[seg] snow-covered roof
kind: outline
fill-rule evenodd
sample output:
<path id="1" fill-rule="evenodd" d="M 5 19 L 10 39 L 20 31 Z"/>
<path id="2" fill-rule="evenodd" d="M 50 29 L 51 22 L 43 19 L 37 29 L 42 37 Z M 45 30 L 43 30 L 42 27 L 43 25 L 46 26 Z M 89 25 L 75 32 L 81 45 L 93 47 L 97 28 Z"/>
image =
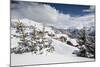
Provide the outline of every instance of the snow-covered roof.
<path id="1" fill-rule="evenodd" d="M 64 37 L 68 38 L 69 37 L 65 34 L 56 34 L 56 38 L 57 36 L 58 38 L 63 36 Z"/>
<path id="2" fill-rule="evenodd" d="M 66 40 L 69 41 L 74 45 L 78 45 L 77 41 L 75 40 L 77 39 L 73 39 L 69 38 L 71 39 Z"/>

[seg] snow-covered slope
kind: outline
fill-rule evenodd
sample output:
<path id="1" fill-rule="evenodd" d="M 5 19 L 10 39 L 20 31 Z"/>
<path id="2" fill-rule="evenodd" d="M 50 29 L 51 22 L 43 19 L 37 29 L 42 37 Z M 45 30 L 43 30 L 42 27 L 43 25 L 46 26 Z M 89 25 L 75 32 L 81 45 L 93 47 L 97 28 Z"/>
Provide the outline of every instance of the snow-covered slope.
<path id="1" fill-rule="evenodd" d="M 58 40 L 54 39 L 53 38 L 49 36 L 44 36 L 49 39 L 51 38 L 52 40 L 52 44 L 50 45 L 54 46 L 55 51 L 52 53 L 46 55 L 44 54 L 40 55 L 36 55 L 29 52 L 30 53 L 16 54 L 11 54 L 11 66 L 20 65 L 28 65 L 32 64 L 30 65 L 35 64 L 46 64 L 50 63 L 48 64 L 53 63 L 60 63 L 69 62 L 73 62 L 88 61 L 94 61 L 94 59 L 90 59 L 86 58 L 78 57 L 77 56 L 72 54 L 72 53 L 74 50 L 78 50 L 77 48 L 69 45 Z M 13 37 L 12 36 L 14 34 L 18 34 L 16 33 L 16 29 L 13 27 L 15 25 L 16 27 L 16 22 L 18 22 L 18 19 L 12 19 L 11 22 L 13 26 L 11 27 L 11 37 L 12 37 L 11 39 L 11 48 L 12 48 L 19 45 L 17 43 L 19 40 L 20 39 Z M 20 19 L 20 23 L 21 22 L 26 26 L 31 26 L 31 25 L 36 27 L 36 30 L 42 30 L 43 28 L 43 24 L 30 20 L 26 19 Z M 45 31 L 48 31 L 50 33 L 55 33 L 55 35 L 56 35 L 55 31 L 51 28 L 46 26 L 45 29 Z M 68 40 L 73 43 L 76 44 L 78 44 L 75 42 L 75 38 L 74 40 L 70 38 L 67 36 Z M 30 29 L 26 30 L 29 31 L 29 30 Z"/>
<path id="2" fill-rule="evenodd" d="M 20 21 L 19 20 L 21 21 L 19 22 L 21 22 L 26 26 L 35 26 L 37 30 L 42 30 L 43 28 L 43 24 L 36 22 L 32 20 L 27 19 L 25 18 L 26 19 L 11 19 L 11 23 L 15 25 L 17 24 L 15 23 Z M 53 32 L 52 28 L 46 26 L 45 29 L 45 31 L 48 31 L 54 33 L 54 30 Z"/>
<path id="3" fill-rule="evenodd" d="M 57 40 L 52 39 L 54 40 L 53 41 L 52 45 L 54 46 L 55 50 L 55 52 L 59 54 L 66 55 L 68 56 L 69 54 L 69 56 L 73 54 L 71 53 L 75 50 L 79 50 L 77 48 L 66 44 L 61 42 Z"/>
<path id="4" fill-rule="evenodd" d="M 37 31 L 43 31 L 43 24 L 36 22 L 32 20 L 26 19 L 11 19 L 11 37 L 12 37 L 11 40 L 11 48 L 16 47 L 14 46 L 18 46 L 17 41 L 18 43 L 19 39 L 12 36 L 15 35 L 17 34 L 18 35 L 20 34 L 16 33 L 16 28 L 13 28 L 17 26 L 17 24 L 19 21 L 24 24 L 24 26 L 30 27 L 33 26 L 35 27 Z M 45 26 L 45 31 L 48 31 L 46 32 L 55 34 L 54 30 L 52 30 L 52 28 Z M 27 32 L 30 32 L 32 30 L 30 29 L 26 29 Z"/>
<path id="5" fill-rule="evenodd" d="M 84 62 L 89 61 L 94 61 L 94 59 L 92 59 L 81 57 L 77 57 L 77 56 L 72 54 L 73 50 L 77 50 L 78 49 L 71 46 L 65 44 L 59 41 L 53 39 L 53 43 L 52 44 L 55 48 L 55 52 L 51 54 L 47 55 L 35 55 L 31 53 L 25 53 L 20 55 L 20 54 L 15 55 L 17 54 L 11 54 L 11 66 L 22 65 L 30 65 L 45 64 L 51 64 L 54 63 L 52 64 L 57 63 L 63 63 L 78 62 L 82 62 L 86 61 Z"/>
<path id="6" fill-rule="evenodd" d="M 16 44 L 18 41 L 17 37 L 16 39 L 15 37 L 14 39 L 12 35 L 15 34 L 19 35 L 16 33 L 16 29 L 13 27 L 17 27 L 16 26 L 19 21 L 20 20 L 20 22 L 21 22 L 26 26 L 28 27 L 33 26 L 35 27 L 37 31 L 42 31 L 43 29 L 43 24 L 33 21 L 34 20 L 24 19 L 11 19 L 11 37 L 12 37 L 11 44 L 12 44 L 11 47 L 14 47 L 18 45 Z M 74 39 L 69 38 L 68 35 L 59 33 L 59 34 L 54 32 L 56 31 L 52 29 L 52 28 L 45 25 L 45 31 L 48 31 L 48 33 L 56 34 L 55 37 L 60 38 L 58 37 L 62 36 L 66 37 L 68 41 L 72 42 L 73 45 L 75 45 L 77 44 L 76 40 Z M 27 33 L 29 31 L 30 33 L 30 29 L 27 29 Z M 73 43 L 74 43 L 75 44 L 73 44 Z"/>

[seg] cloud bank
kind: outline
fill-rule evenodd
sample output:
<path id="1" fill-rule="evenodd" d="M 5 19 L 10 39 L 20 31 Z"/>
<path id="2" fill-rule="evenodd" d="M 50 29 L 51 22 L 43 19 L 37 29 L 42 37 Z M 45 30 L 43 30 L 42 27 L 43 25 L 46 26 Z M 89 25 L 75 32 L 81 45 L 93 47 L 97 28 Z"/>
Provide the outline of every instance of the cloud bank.
<path id="1" fill-rule="evenodd" d="M 84 26 L 94 25 L 95 20 L 94 19 L 95 15 L 94 17 L 94 13 L 88 14 L 89 15 L 77 16 L 72 16 L 69 14 L 64 14 L 59 12 L 59 10 L 55 9 L 56 8 L 49 6 L 51 5 L 45 4 L 36 3 L 24 2 L 20 2 L 16 3 L 12 3 L 11 8 L 11 18 L 27 18 L 40 23 L 44 23 L 48 25 L 55 26 L 53 27 L 65 29 L 71 27 L 82 28 Z M 90 11 L 88 10 L 85 10 L 82 12 L 86 11 Z M 90 9 L 92 10 L 92 6 Z"/>

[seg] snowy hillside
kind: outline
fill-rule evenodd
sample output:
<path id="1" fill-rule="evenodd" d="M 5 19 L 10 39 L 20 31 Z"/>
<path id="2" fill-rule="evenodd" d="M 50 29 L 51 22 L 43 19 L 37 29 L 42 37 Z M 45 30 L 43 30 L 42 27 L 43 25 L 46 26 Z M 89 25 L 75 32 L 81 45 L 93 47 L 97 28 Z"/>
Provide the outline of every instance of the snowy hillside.
<path id="1" fill-rule="evenodd" d="M 17 50 L 20 48 L 22 51 L 26 49 L 26 48 L 28 49 L 26 52 L 22 52 L 21 54 L 12 53 L 11 56 L 11 66 L 19 65 L 23 65 L 38 64 L 52 63 L 56 63 L 71 62 L 89 61 L 94 61 L 94 59 L 85 58 L 81 57 L 77 57 L 76 55 L 72 54 L 74 50 L 80 50 L 76 47 L 73 46 L 78 45 L 78 42 L 77 44 L 76 39 L 73 39 L 71 38 L 66 34 L 59 33 L 59 34 L 54 31 L 56 30 L 54 30 L 50 27 L 49 27 L 44 24 L 39 23 L 28 19 L 12 19 L 11 22 L 11 48 L 13 48 Z M 20 25 L 17 29 L 17 26 L 20 21 L 23 25 L 22 27 L 25 28 L 24 32 L 18 33 L 20 32 L 16 30 L 19 29 Z M 23 39 L 27 40 L 28 41 L 32 41 L 28 43 L 28 46 L 23 46 L 25 47 L 19 45 L 19 43 L 24 44 L 20 42 L 24 40 Z M 30 49 L 28 48 L 30 48 L 30 44 L 31 42 L 36 44 L 37 45 L 33 47 L 31 44 L 31 46 L 32 48 L 36 47 L 35 49 L 37 50 L 36 53 L 32 53 L 36 50 L 31 51 Z M 45 34 L 43 36 L 43 38 L 40 34 L 32 36 L 34 32 L 41 33 Z M 32 37 L 37 37 L 38 40 L 31 40 Z M 69 41 L 72 44 L 74 45 L 72 46 L 66 43 Z M 41 42 L 42 40 L 45 44 L 45 45 Z M 50 52 L 46 51 L 49 50 L 50 50 Z M 49 43 L 49 47 L 48 45 L 47 43 Z M 46 46 L 45 48 L 42 46 Z M 20 30 L 21 32 L 22 30 L 22 29 Z M 38 42 L 38 43 L 35 42 L 39 41 Z M 40 40 L 39 38 L 40 36 Z M 25 40 L 24 42 L 26 42 Z M 41 47 L 41 51 L 40 49 Z M 28 50 L 29 50 L 30 50 L 29 52 Z M 23 37 L 25 38 L 22 38 Z"/>
<path id="2" fill-rule="evenodd" d="M 33 21 L 34 20 L 25 19 L 12 19 L 11 21 L 11 25 L 12 23 L 15 27 L 16 26 L 16 22 L 19 22 L 19 21 L 20 20 L 20 21 L 21 22 L 26 26 L 35 26 L 37 30 L 42 30 L 43 26 L 43 24 Z M 46 31 L 48 31 L 54 33 L 54 32 L 50 27 L 46 27 L 45 30 Z"/>
<path id="3" fill-rule="evenodd" d="M 26 19 L 20 19 L 20 23 L 21 22 L 27 27 L 31 28 L 31 26 L 35 27 L 36 29 L 36 31 L 42 31 L 43 27 L 43 24 L 36 22 L 32 20 Z M 15 28 L 17 24 L 18 21 L 19 23 L 19 19 L 12 19 L 11 21 L 11 37 L 12 37 L 11 44 L 12 44 L 11 47 L 14 47 L 18 45 L 16 44 L 19 40 L 16 38 L 12 36 L 13 35 L 14 34 L 18 34 L 18 35 L 20 34 L 16 33 L 16 28 Z M 76 43 L 75 39 L 71 39 L 71 38 L 67 36 L 69 35 L 59 33 L 59 34 L 54 32 L 56 31 L 51 28 L 52 27 L 45 26 L 45 31 L 46 31 L 50 34 L 55 34 L 54 38 L 55 37 L 58 38 L 62 36 L 66 37 L 67 39 L 67 41 L 71 41 L 71 42 L 75 44 L 73 45 L 77 45 L 77 41 Z M 30 29 L 25 30 L 29 32 L 32 30 Z M 44 35 L 47 36 L 49 35 Z"/>
<path id="4" fill-rule="evenodd" d="M 74 50 L 79 50 L 76 48 L 71 46 L 61 42 L 53 39 L 53 41 L 52 46 L 53 44 L 55 48 L 55 52 L 59 54 L 65 55 L 69 55 L 70 56 Z"/>
<path id="5" fill-rule="evenodd" d="M 12 66 L 21 65 L 25 65 L 36 64 L 34 65 L 40 64 L 44 64 L 59 63 L 65 63 L 69 62 L 67 63 L 72 62 L 79 62 L 90 61 L 94 61 L 94 59 L 85 58 L 81 57 L 77 57 L 77 56 L 72 54 L 73 50 L 77 50 L 78 49 L 71 46 L 67 45 L 66 44 L 59 41 L 53 39 L 53 43 L 52 44 L 55 48 L 55 52 L 51 54 L 45 55 L 35 55 L 31 53 L 25 53 L 21 55 L 19 53 L 18 55 L 12 54 L 11 57 L 11 62 L 12 60 L 11 64 Z"/>
<path id="6" fill-rule="evenodd" d="M 24 27 L 28 27 L 29 28 L 25 30 L 28 32 L 32 31 L 31 28 L 31 27 L 35 27 L 36 29 L 36 31 L 42 31 L 43 27 L 43 24 L 37 22 L 27 19 L 20 19 L 20 22 L 21 22 L 26 26 Z M 12 39 L 11 37 L 11 43 L 12 45 L 11 46 L 12 48 L 19 45 L 16 43 L 19 41 L 18 38 L 14 37 L 13 35 L 17 34 L 18 35 L 20 34 L 16 33 L 16 28 L 14 28 L 18 25 L 17 24 L 19 21 L 18 19 L 12 19 L 11 22 L 11 35 Z M 52 28 L 46 26 L 45 28 L 45 32 L 46 31 L 49 33 L 55 34 L 54 30 L 52 30 Z"/>

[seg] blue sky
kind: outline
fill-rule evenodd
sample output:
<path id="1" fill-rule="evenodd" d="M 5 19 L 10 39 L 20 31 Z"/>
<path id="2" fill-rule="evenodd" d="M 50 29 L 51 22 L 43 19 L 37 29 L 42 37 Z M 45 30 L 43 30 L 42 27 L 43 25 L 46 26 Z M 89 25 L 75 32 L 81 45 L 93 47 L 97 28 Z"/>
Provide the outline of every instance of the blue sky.
<path id="1" fill-rule="evenodd" d="M 83 12 L 83 10 L 86 10 L 90 8 L 90 6 L 88 5 L 75 5 L 71 4 L 73 5 L 69 4 L 61 4 L 49 3 L 50 6 L 54 7 L 62 13 L 67 14 L 71 14 L 72 16 L 77 15 L 81 16 L 80 15 L 90 14 L 92 12 Z"/>
<path id="2" fill-rule="evenodd" d="M 88 25 L 86 26 L 94 25 L 95 19 L 94 20 L 95 14 L 94 16 L 95 10 L 95 6 L 91 5 L 79 5 L 65 4 L 49 3 L 41 3 L 33 2 L 17 1 L 13 1 L 11 5 L 11 18 L 22 18 L 20 19 L 26 18 L 40 23 L 44 23 L 48 25 L 52 25 L 58 28 L 67 28 L 72 27 L 83 28 L 81 27 Z"/>

